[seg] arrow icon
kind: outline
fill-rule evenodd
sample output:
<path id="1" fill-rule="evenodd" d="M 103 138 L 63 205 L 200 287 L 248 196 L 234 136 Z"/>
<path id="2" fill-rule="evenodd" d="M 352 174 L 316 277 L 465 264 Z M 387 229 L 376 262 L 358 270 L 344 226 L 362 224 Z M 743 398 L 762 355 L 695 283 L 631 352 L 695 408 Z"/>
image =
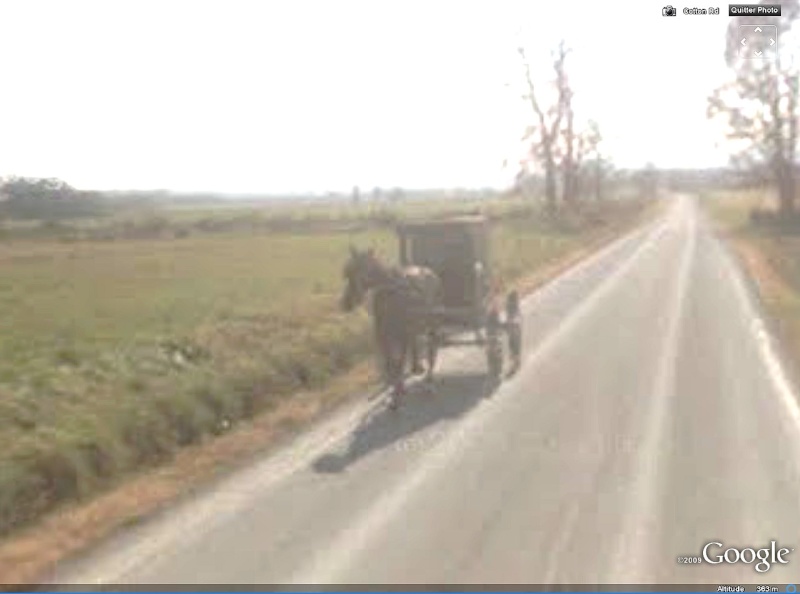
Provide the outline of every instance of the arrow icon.
<path id="1" fill-rule="evenodd" d="M 762 51 L 754 51 L 755 55 L 760 57 L 762 55 Z"/>
<path id="2" fill-rule="evenodd" d="M 762 29 L 760 27 L 756 27 L 755 32 L 762 32 Z"/>
<path id="3" fill-rule="evenodd" d="M 775 44 L 775 40 L 774 39 L 770 39 L 770 44 L 771 46 Z"/>
<path id="4" fill-rule="evenodd" d="M 745 46 L 746 46 L 746 38 L 743 38 L 741 42 L 742 45 Z"/>

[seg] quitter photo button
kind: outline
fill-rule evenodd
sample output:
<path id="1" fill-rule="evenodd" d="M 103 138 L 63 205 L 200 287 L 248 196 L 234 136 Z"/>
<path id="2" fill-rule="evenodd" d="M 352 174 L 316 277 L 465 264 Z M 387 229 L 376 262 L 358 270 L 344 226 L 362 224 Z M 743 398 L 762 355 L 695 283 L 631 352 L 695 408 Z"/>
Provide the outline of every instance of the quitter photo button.
<path id="1" fill-rule="evenodd" d="M 729 4 L 729 16 L 781 16 L 781 4 Z"/>

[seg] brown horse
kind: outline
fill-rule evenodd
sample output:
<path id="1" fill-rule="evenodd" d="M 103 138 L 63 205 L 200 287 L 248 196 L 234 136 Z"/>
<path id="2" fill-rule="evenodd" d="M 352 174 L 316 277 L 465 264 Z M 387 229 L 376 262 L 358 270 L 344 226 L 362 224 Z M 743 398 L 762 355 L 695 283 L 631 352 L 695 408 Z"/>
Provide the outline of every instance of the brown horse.
<path id="1" fill-rule="evenodd" d="M 391 406 L 396 406 L 405 391 L 404 378 L 409 351 L 411 356 L 412 371 L 416 374 L 423 372 L 419 357 L 418 341 L 421 336 L 426 337 L 427 357 L 426 383 L 432 382 L 439 342 L 435 316 L 429 314 L 432 309 L 442 304 L 442 282 L 431 269 L 416 266 L 401 268 L 387 266 L 378 259 L 372 250 L 361 251 L 351 247 L 350 257 L 343 270 L 346 285 L 341 300 L 342 309 L 349 312 L 362 304 L 369 293 L 372 294 L 372 314 L 377 344 L 382 361 L 385 381 L 390 387 Z"/>

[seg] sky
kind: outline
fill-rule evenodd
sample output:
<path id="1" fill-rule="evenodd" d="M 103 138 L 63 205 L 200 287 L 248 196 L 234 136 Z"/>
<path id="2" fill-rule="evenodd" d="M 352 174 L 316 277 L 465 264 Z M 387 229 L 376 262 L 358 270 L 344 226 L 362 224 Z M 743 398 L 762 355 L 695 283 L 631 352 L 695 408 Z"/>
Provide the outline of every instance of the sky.
<path id="1" fill-rule="evenodd" d="M 650 0 L 544 2 L 540 0 L 101 0 L 3 0 L 0 4 L 0 68 L 4 81 L 0 97 L 0 175 L 58 177 L 82 189 L 158 189 L 246 193 L 325 191 L 379 187 L 505 187 L 511 180 L 521 153 L 520 136 L 532 117 L 521 97 L 523 80 L 517 46 L 525 45 L 539 80 L 550 77 L 550 52 L 562 38 L 574 50 L 569 58 L 579 120 L 596 119 L 604 135 L 603 151 L 619 166 L 709 166 L 725 164 L 725 154 L 715 147 L 720 133 L 705 120 L 706 96 L 726 75 L 723 57 L 726 16 L 683 16 L 664 18 L 661 4 Z"/>

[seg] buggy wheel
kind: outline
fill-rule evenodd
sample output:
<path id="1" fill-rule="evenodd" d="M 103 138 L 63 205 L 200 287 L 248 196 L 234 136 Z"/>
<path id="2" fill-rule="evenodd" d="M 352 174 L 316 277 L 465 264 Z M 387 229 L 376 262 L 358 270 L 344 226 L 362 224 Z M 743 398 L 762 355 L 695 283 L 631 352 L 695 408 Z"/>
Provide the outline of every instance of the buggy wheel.
<path id="1" fill-rule="evenodd" d="M 491 336 L 486 344 L 487 365 L 489 377 L 493 380 L 498 380 L 501 378 L 503 370 L 503 362 L 504 356 L 502 342 L 498 336 Z"/>
<path id="2" fill-rule="evenodd" d="M 514 366 L 518 366 L 521 360 L 522 340 L 522 328 L 520 323 L 517 321 L 509 325 L 507 330 L 508 334 L 509 352 L 514 365 Z"/>

